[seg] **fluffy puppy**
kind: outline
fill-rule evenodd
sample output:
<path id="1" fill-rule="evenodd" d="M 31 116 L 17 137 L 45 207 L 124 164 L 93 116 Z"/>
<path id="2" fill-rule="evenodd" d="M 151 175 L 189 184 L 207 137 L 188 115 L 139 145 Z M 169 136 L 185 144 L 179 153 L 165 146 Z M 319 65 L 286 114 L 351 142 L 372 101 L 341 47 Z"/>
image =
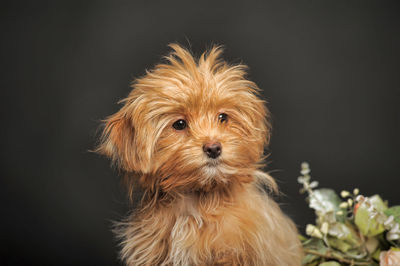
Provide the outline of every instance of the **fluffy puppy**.
<path id="1" fill-rule="evenodd" d="M 134 81 L 129 96 L 122 101 L 123 107 L 116 113 L 105 120 L 105 128 L 97 151 L 109 157 L 125 174 L 126 183 L 131 195 L 134 186 L 137 182 L 145 192 L 138 210 L 119 226 L 118 231 L 122 246 L 121 257 L 129 265 L 300 265 L 302 254 L 295 226 L 282 212 L 279 207 L 260 187 L 266 185 L 276 191 L 276 184 L 272 178 L 261 171 L 264 147 L 268 144 L 270 129 L 267 110 L 263 101 L 257 97 L 259 89 L 255 83 L 246 79 L 246 65 L 230 65 L 220 59 L 221 47 L 214 47 L 196 59 L 184 48 L 176 44 L 171 44 L 172 52 L 165 58 L 166 62 L 157 65 L 143 77 Z"/>

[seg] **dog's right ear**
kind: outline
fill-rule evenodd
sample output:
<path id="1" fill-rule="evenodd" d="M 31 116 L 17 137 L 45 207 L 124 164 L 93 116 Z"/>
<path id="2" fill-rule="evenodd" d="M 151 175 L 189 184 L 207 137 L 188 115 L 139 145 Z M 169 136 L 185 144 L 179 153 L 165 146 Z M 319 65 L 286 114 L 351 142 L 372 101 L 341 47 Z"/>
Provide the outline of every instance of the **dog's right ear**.
<path id="1" fill-rule="evenodd" d="M 104 120 L 104 129 L 100 138 L 100 142 L 95 151 L 108 157 L 111 158 L 113 163 L 123 170 L 129 172 L 135 172 L 140 171 L 139 167 L 138 157 L 135 150 L 134 135 L 134 128 L 133 123 L 129 117 L 127 117 L 126 113 L 123 109 Z"/>

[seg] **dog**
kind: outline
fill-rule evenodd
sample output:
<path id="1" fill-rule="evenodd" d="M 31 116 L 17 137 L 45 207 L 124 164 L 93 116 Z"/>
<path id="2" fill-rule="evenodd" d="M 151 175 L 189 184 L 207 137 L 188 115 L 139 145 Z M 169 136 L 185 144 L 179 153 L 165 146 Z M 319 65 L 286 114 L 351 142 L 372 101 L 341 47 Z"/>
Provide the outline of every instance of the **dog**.
<path id="1" fill-rule="evenodd" d="M 268 111 L 263 100 L 259 99 L 259 89 L 256 84 L 246 78 L 247 67 L 242 64 L 231 65 L 221 59 L 222 47 L 214 46 L 196 59 L 189 50 L 177 44 L 170 44 L 171 53 L 159 64 L 131 84 L 133 89 L 123 102 L 123 107 L 104 121 L 104 129 L 96 151 L 110 158 L 125 175 L 124 180 L 131 196 L 135 186 L 140 186 L 143 191 L 143 197 L 136 211 L 117 227 L 117 233 L 121 240 L 121 259 L 128 265 L 299 265 L 303 256 L 296 227 L 266 192 L 265 186 L 276 192 L 277 186 L 273 178 L 260 170 L 263 166 L 264 148 L 269 142 L 271 128 Z"/>

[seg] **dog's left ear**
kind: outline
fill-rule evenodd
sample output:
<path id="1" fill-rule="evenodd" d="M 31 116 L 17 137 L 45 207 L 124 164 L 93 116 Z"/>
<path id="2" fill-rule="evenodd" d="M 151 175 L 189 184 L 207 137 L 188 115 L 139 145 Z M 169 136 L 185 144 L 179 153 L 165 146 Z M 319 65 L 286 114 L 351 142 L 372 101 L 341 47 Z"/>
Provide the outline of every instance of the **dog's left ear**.
<path id="1" fill-rule="evenodd" d="M 142 136 L 145 129 L 140 127 L 146 127 L 140 123 L 141 118 L 134 114 L 138 110 L 133 110 L 126 105 L 119 111 L 104 121 L 104 129 L 98 146 L 97 147 L 96 152 L 107 156 L 121 169 L 127 172 L 136 172 L 145 173 L 149 171 L 151 158 L 150 150 L 152 145 L 148 143 L 151 138 L 151 134 L 144 137 Z"/>
<path id="2" fill-rule="evenodd" d="M 129 171 L 134 171 L 136 167 L 136 163 L 131 160 L 136 158 L 133 145 L 134 131 L 134 127 L 130 123 L 126 117 L 126 113 L 121 110 L 120 111 L 109 117 L 104 121 L 104 129 L 100 141 L 100 143 L 97 147 L 96 152 L 104 155 L 112 159 L 113 163 L 124 170 Z"/>

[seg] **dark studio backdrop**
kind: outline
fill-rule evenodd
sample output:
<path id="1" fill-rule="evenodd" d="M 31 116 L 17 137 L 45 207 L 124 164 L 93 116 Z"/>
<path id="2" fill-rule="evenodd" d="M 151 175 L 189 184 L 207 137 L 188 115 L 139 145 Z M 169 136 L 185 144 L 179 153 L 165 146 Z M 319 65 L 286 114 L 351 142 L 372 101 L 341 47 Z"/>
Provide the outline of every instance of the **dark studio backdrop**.
<path id="1" fill-rule="evenodd" d="M 320 186 L 339 190 L 358 187 L 364 195 L 379 193 L 392 204 L 400 204 L 399 144 L 400 56 L 400 4 L 396 1 L 315 1 L 212 1 L 208 2 L 140 1 L 10 1 L 1 3 L 1 107 L 0 252 L 0 265 L 118 265 L 116 243 L 110 230 L 112 220 L 119 220 L 129 210 L 117 172 L 110 168 L 108 160 L 90 152 L 96 142 L 96 132 L 101 120 L 119 109 L 117 102 L 130 92 L 129 84 L 134 77 L 141 76 L 168 52 L 167 44 L 176 41 L 189 46 L 197 56 L 213 43 L 226 45 L 225 58 L 231 62 L 243 62 L 250 67 L 250 78 L 260 86 L 273 116 L 273 129 L 268 169 L 278 181 L 284 195 L 277 199 L 303 232 L 305 224 L 314 221 L 314 215 L 298 192 L 300 187 L 296 180 L 301 162 L 306 160 L 311 164 L 312 176 L 320 182 Z"/>

